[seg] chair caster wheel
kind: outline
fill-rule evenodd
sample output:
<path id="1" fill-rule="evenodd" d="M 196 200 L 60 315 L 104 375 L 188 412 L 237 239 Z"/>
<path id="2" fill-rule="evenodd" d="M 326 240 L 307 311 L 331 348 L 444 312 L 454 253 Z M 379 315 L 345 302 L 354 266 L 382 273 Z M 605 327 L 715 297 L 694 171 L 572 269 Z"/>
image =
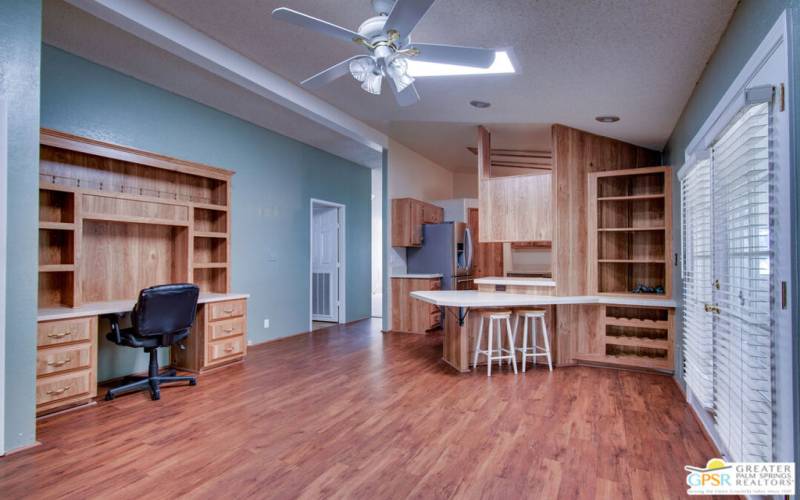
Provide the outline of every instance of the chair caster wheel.
<path id="1" fill-rule="evenodd" d="M 189 385 L 191 386 L 195 386 L 197 385 L 197 381 L 195 380 L 190 380 Z"/>
<path id="2" fill-rule="evenodd" d="M 151 399 L 154 400 L 159 400 L 160 398 L 160 393 L 154 393 L 151 395 Z"/>
<path id="3" fill-rule="evenodd" d="M 105 396 L 105 400 L 108 401 L 110 401 L 114 399 L 115 397 L 112 393 L 108 392 Z"/>

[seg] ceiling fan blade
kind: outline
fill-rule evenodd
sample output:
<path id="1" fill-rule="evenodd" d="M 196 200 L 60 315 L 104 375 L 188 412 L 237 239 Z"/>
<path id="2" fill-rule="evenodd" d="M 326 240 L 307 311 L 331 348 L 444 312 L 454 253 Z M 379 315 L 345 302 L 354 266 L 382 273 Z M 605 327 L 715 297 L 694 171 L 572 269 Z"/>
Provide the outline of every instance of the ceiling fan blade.
<path id="1" fill-rule="evenodd" d="M 309 29 L 337 38 L 352 42 L 358 40 L 365 38 L 356 32 L 350 30 L 285 7 L 275 9 L 272 13 L 272 16 L 277 19 L 305 28 Z"/>
<path id="2" fill-rule="evenodd" d="M 397 88 L 393 81 L 389 84 L 395 96 L 397 102 L 401 107 L 405 107 L 413 105 L 420 101 L 420 97 L 413 83 L 409 85 L 401 92 L 398 92 Z"/>
<path id="3" fill-rule="evenodd" d="M 301 86 L 311 89 L 318 89 L 337 79 L 350 73 L 349 66 L 352 61 L 365 56 L 354 56 L 339 63 L 301 82 Z"/>
<path id="4" fill-rule="evenodd" d="M 385 31 L 396 30 L 404 38 L 409 35 L 434 2 L 436 0 L 397 0 L 389 15 L 384 27 Z"/>
<path id="5" fill-rule="evenodd" d="M 414 60 L 446 64 L 468 66 L 482 68 L 488 68 L 493 64 L 495 57 L 495 50 L 491 49 L 431 44 L 419 44 L 415 43 L 411 45 L 420 51 L 418 55 L 413 57 Z"/>

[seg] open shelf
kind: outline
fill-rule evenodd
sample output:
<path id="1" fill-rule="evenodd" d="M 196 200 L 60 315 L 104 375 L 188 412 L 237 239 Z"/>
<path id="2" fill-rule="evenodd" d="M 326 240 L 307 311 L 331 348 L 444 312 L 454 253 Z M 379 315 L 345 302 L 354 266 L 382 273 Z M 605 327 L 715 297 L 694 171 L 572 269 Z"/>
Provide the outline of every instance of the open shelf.
<path id="1" fill-rule="evenodd" d="M 74 238 L 74 231 L 47 229 L 39 229 L 39 263 L 40 267 L 44 266 L 63 265 L 71 265 L 75 263 Z"/>
<path id="2" fill-rule="evenodd" d="M 75 223 L 51 222 L 40 222 L 39 225 L 40 230 L 51 230 L 70 231 L 74 231 L 75 227 Z"/>
<path id="3" fill-rule="evenodd" d="M 664 188 L 666 172 L 662 170 L 657 171 L 647 168 L 637 172 L 633 169 L 625 171 L 623 175 L 604 175 L 598 176 L 597 187 L 597 198 L 612 198 L 631 197 L 650 196 L 655 195 L 663 197 L 665 192 Z"/>
<path id="4" fill-rule="evenodd" d="M 195 237 L 211 238 L 226 239 L 228 236 L 228 234 L 223 232 L 196 231 L 195 231 L 194 233 Z"/>
<path id="5" fill-rule="evenodd" d="M 667 229 L 661 225 L 656 227 L 630 227 L 608 228 L 598 228 L 597 231 L 600 232 L 663 232 Z"/>
<path id="6" fill-rule="evenodd" d="M 663 199 L 665 195 L 662 193 L 658 193 L 654 194 L 629 195 L 617 196 L 598 197 L 597 200 L 600 201 L 633 201 L 644 200 L 659 199 Z"/>
<path id="7" fill-rule="evenodd" d="M 200 268 L 194 269 L 194 281 L 200 288 L 201 292 L 214 293 L 224 293 L 227 289 L 227 275 L 228 271 L 227 267 L 215 268 Z"/>
<path id="8" fill-rule="evenodd" d="M 596 172 L 589 175 L 589 230 L 590 236 L 589 257 L 592 268 L 589 278 L 590 293 L 624 295 L 643 295 L 632 291 L 641 285 L 651 288 L 661 288 L 664 293 L 650 293 L 644 295 L 671 296 L 672 249 L 671 230 L 671 179 L 668 167 L 648 167 L 615 171 Z"/>
<path id="9" fill-rule="evenodd" d="M 73 307 L 76 305 L 75 300 L 75 276 L 74 272 L 68 271 L 63 272 L 53 271 L 39 272 L 38 301 L 38 308 L 63 307 Z"/>
<path id="10" fill-rule="evenodd" d="M 196 233 L 210 233 L 227 234 L 227 224 L 228 212 L 226 211 L 208 209 L 194 207 L 194 225 Z"/>
<path id="11" fill-rule="evenodd" d="M 192 264 L 195 269 L 227 269 L 228 265 L 227 263 L 212 262 L 206 263 L 197 263 Z"/>
<path id="12" fill-rule="evenodd" d="M 225 265 L 228 260 L 228 250 L 227 239 L 223 238 L 213 237 L 199 236 L 195 233 L 194 242 L 194 251 L 193 249 L 195 267 L 215 263 Z"/>
<path id="13" fill-rule="evenodd" d="M 75 194 L 72 192 L 47 189 L 39 189 L 39 217 L 40 223 L 75 223 Z"/>

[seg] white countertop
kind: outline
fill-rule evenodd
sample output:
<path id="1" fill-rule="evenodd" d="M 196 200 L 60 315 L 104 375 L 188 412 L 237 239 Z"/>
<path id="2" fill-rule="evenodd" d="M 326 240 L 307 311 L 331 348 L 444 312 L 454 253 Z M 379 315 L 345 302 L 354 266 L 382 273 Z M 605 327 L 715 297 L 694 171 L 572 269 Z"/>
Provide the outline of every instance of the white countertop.
<path id="1" fill-rule="evenodd" d="M 441 274 L 403 274 L 399 275 L 395 275 L 391 278 L 406 279 L 434 279 L 441 278 L 444 276 Z"/>
<path id="2" fill-rule="evenodd" d="M 553 280 L 548 278 L 501 277 L 488 277 L 473 280 L 475 284 L 484 285 L 494 285 L 517 286 L 528 286 L 551 287 L 555 287 L 557 283 Z"/>
<path id="3" fill-rule="evenodd" d="M 127 300 L 111 301 L 81 304 L 83 305 L 74 308 L 66 307 L 44 308 L 38 309 L 37 316 L 37 321 L 46 321 L 91 316 L 95 316 L 107 314 L 132 311 L 137 299 Z M 200 293 L 198 300 L 199 304 L 241 299 L 245 299 L 249 298 L 250 294 L 224 293 Z"/>
<path id="4" fill-rule="evenodd" d="M 419 291 L 411 292 L 411 296 L 418 299 L 438 306 L 476 308 L 511 307 L 574 304 L 596 304 L 629 306 L 676 307 L 676 303 L 673 299 L 628 297 L 607 295 L 560 296 L 509 293 L 501 292 L 457 291 L 447 290 L 449 291 Z"/>

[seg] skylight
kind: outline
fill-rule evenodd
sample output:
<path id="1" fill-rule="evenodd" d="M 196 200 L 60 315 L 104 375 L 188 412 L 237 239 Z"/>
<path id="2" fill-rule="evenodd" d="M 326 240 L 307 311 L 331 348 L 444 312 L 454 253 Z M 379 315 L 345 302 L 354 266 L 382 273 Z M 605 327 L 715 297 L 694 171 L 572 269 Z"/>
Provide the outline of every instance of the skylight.
<path id="1" fill-rule="evenodd" d="M 413 77 L 444 76 L 471 75 L 500 74 L 508 74 L 516 72 L 508 52 L 504 50 L 496 51 L 495 59 L 492 65 L 488 68 L 480 68 L 465 66 L 418 61 L 411 58 L 408 59 L 408 74 Z"/>

